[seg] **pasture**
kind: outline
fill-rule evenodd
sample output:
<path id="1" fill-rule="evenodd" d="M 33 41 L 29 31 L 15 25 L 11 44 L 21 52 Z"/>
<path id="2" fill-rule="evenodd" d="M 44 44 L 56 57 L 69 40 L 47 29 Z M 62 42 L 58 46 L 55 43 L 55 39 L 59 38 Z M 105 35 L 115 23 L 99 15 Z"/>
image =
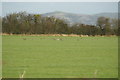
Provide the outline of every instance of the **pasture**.
<path id="1" fill-rule="evenodd" d="M 3 78 L 19 78 L 21 74 L 25 73 L 24 74 L 24 77 L 27 78 L 117 78 L 118 76 L 118 38 L 114 36 L 115 37 L 81 37 L 53 36 L 31 36 L 9 35 L 5 35 L 1 38 L 3 39 L 2 45 L 3 71 L 3 75 L 2 73 Z"/>

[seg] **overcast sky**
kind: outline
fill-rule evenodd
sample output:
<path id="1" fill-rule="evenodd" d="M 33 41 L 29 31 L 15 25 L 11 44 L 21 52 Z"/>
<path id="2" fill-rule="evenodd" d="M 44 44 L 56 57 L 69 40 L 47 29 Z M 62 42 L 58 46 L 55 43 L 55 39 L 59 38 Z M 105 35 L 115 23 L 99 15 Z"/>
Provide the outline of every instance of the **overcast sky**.
<path id="1" fill-rule="evenodd" d="M 118 3 L 116 2 L 3 2 L 2 5 L 2 15 L 5 16 L 7 14 L 15 12 L 25 11 L 29 13 L 39 13 L 39 14 L 51 12 L 56 11 L 60 11 L 73 13 L 82 14 L 93 14 L 107 12 L 117 12 L 118 10 Z"/>

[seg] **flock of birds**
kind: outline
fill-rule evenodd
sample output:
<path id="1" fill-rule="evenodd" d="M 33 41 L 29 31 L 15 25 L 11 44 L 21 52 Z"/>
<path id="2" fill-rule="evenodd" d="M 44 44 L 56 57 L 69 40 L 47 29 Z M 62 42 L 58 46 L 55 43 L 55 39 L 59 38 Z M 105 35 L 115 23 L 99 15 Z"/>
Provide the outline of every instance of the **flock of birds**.
<path id="1" fill-rule="evenodd" d="M 57 41 L 62 40 L 64 39 L 61 38 L 53 38 L 53 40 L 59 40 Z M 27 40 L 27 38 L 23 38 L 23 40 Z"/>
<path id="2" fill-rule="evenodd" d="M 62 38 L 52 38 L 52 40 L 60 41 L 64 41 L 63 40 Z M 79 40 L 83 38 L 81 38 L 77 39 L 79 38 L 75 39 L 78 41 Z M 23 40 L 27 40 L 27 38 L 23 38 Z M 41 37 L 41 39 L 42 39 L 42 38 Z"/>

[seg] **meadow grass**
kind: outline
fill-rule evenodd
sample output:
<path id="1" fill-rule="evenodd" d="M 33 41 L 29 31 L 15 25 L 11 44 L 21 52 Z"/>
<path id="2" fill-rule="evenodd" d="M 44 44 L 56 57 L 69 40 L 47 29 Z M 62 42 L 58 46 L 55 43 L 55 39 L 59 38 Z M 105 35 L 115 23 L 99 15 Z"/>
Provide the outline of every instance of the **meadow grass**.
<path id="1" fill-rule="evenodd" d="M 11 35 L 13 36 L 5 35 L 7 36 L 3 36 L 3 42 L 2 46 L 3 52 L 2 50 L 3 66 L 3 78 L 19 78 L 19 77 L 25 70 L 25 74 L 24 77 L 27 78 L 117 78 L 118 76 L 118 38 L 116 37 L 73 37 L 53 36 L 23 36 Z"/>

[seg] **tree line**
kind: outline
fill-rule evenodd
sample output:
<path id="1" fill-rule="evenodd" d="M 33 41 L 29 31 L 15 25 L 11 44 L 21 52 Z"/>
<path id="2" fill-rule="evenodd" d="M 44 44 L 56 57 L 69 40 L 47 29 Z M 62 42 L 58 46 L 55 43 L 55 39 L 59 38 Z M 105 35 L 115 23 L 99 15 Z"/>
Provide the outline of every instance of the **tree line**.
<path id="1" fill-rule="evenodd" d="M 13 34 L 70 34 L 87 35 L 93 35 L 91 36 L 100 35 L 119 35 L 120 33 L 118 30 L 120 30 L 120 27 L 118 27 L 118 19 L 112 19 L 104 17 L 99 17 L 97 21 L 96 25 L 91 25 L 79 24 L 75 24 L 71 26 L 66 23 L 66 21 L 53 17 L 44 17 L 39 14 L 31 14 L 24 12 L 21 12 L 17 13 L 13 13 L 6 16 L 2 17 L 2 33 Z"/>

